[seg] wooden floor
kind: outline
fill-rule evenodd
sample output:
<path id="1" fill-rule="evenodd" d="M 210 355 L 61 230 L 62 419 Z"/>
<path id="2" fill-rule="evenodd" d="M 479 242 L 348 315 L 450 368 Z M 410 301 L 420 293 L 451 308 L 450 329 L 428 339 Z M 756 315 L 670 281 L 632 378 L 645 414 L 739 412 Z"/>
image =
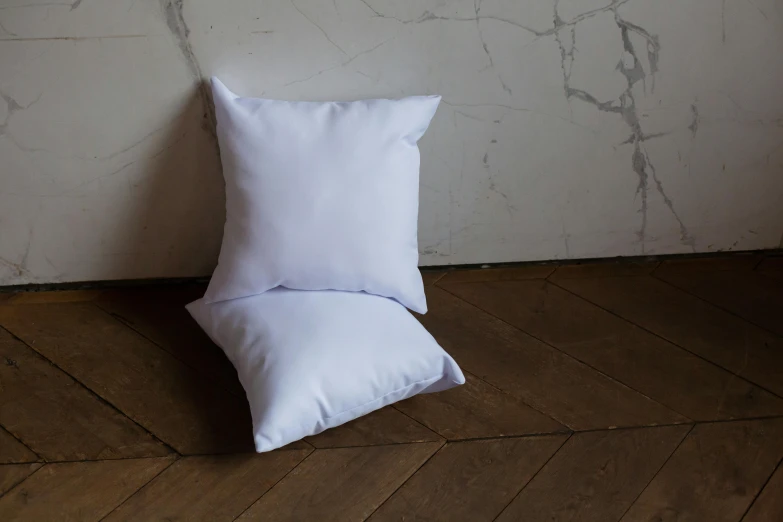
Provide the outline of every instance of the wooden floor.
<path id="1" fill-rule="evenodd" d="M 416 397 L 272 453 L 253 455 L 248 407 L 232 367 L 181 307 L 205 291 L 198 285 L 0 295 L 0 520 L 327 521 L 673 521 L 783 522 L 783 258 L 747 256 L 653 263 L 594 264 L 425 273 L 430 311 L 421 321 L 465 370 L 467 384 L 443 393 Z"/>

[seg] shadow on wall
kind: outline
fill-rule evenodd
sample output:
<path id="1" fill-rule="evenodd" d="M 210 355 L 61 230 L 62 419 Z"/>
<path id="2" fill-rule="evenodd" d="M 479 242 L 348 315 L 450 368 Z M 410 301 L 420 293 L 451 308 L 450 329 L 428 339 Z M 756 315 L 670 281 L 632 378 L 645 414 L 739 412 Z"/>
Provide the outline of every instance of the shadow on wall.
<path id="1" fill-rule="evenodd" d="M 133 255 L 121 257 L 108 271 L 129 278 L 155 278 L 209 276 L 216 266 L 225 219 L 225 194 L 217 142 L 211 109 L 203 90 L 209 86 L 205 83 L 194 88 L 170 127 L 159 152 L 152 156 L 148 173 L 133 184 L 131 211 L 121 241 Z"/>

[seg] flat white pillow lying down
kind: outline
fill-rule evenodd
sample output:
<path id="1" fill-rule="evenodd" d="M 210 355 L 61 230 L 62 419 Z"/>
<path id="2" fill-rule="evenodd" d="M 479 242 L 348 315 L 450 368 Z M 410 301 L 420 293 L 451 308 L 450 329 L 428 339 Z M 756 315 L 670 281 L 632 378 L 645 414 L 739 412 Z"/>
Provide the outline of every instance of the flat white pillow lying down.
<path id="1" fill-rule="evenodd" d="M 368 294 L 336 291 L 301 291 L 278 288 L 256 296 L 209 304 L 202 299 L 187 305 L 189 312 L 210 337 L 222 348 L 236 368 L 251 408 L 255 445 L 258 452 L 268 451 L 347 422 L 387 405 L 420 393 L 437 392 L 464 383 L 464 376 L 455 362 L 405 308 L 393 300 Z"/>

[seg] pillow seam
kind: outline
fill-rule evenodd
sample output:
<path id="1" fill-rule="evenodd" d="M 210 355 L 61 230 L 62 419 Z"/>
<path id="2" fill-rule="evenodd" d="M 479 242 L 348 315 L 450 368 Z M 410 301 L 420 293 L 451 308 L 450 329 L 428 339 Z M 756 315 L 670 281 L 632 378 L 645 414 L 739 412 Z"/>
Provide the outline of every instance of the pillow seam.
<path id="1" fill-rule="evenodd" d="M 439 377 L 438 376 L 420 380 L 394 390 L 374 399 L 362 404 L 327 417 L 323 417 L 325 422 L 351 412 L 355 410 L 361 409 L 376 402 L 380 401 L 389 396 L 404 390 L 409 389 L 419 384 L 428 382 L 429 381 L 436 382 L 447 377 L 449 373 L 441 373 Z"/>

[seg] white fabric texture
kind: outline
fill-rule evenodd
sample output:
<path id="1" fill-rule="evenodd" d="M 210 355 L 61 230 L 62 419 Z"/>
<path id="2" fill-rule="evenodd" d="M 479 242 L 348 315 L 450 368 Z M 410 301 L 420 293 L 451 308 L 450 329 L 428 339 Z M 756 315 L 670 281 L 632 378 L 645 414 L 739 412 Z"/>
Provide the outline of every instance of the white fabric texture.
<path id="1" fill-rule="evenodd" d="M 418 313 L 426 313 L 426 301 L 418 265 L 417 223 L 420 156 L 417 142 L 423 136 L 440 103 L 440 96 L 410 97 L 398 100 L 371 100 L 351 102 L 290 102 L 238 97 L 214 77 L 212 81 L 217 117 L 217 129 L 226 186 L 227 216 L 219 261 L 204 299 L 209 303 L 260 294 L 279 285 L 291 289 L 360 291 L 392 298 Z"/>
<path id="2" fill-rule="evenodd" d="M 387 405 L 420 393 L 436 392 L 464 383 L 464 376 L 455 362 L 404 307 L 389 299 L 368 294 L 333 291 L 300 291 L 278 288 L 257 296 L 209 304 L 201 299 L 186 306 L 190 313 L 216 344 L 222 348 L 237 370 L 249 402 L 252 416 L 255 445 L 258 452 L 268 451 L 349 421 Z"/>

